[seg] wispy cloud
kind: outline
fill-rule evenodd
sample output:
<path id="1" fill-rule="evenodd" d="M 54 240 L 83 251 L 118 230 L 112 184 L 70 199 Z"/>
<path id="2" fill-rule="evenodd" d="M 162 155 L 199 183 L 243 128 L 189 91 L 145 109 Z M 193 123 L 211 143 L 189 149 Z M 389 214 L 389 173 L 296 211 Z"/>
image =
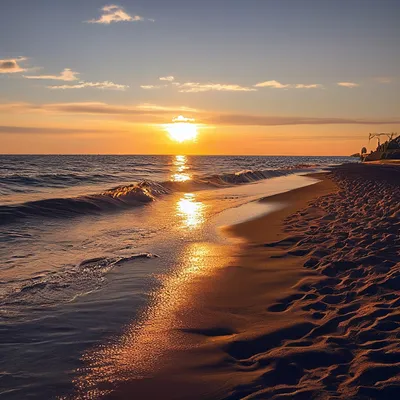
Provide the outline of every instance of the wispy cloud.
<path id="1" fill-rule="evenodd" d="M 24 78 L 31 79 L 53 80 L 69 81 L 73 81 L 78 80 L 77 74 L 78 76 L 79 74 L 80 73 L 70 70 L 72 69 L 66 68 L 59 74 L 61 75 L 35 75 L 37 76 L 29 75 L 24 75 Z"/>
<path id="2" fill-rule="evenodd" d="M 80 102 L 76 103 L 60 103 L 44 104 L 41 106 L 43 110 L 50 112 L 85 114 L 123 115 L 126 114 L 128 115 L 135 114 L 135 110 L 133 107 L 125 106 L 116 106 L 101 102 Z M 139 112 L 143 113 L 143 111 L 137 111 Z"/>
<path id="3" fill-rule="evenodd" d="M 338 82 L 337 85 L 342 87 L 351 88 L 355 88 L 361 85 L 358 84 L 353 82 Z"/>
<path id="4" fill-rule="evenodd" d="M 175 107 L 158 105 L 149 103 L 142 103 L 135 107 L 140 110 L 151 111 L 162 111 L 175 112 L 179 111 L 192 112 L 199 112 L 199 110 L 194 108 L 182 106 Z"/>
<path id="5" fill-rule="evenodd" d="M 266 88 L 285 89 L 293 88 L 296 89 L 320 89 L 324 87 L 320 84 L 284 84 L 278 81 L 274 80 L 269 80 L 271 81 L 266 81 L 258 83 L 253 87 L 262 88 Z"/>
<path id="6" fill-rule="evenodd" d="M 183 107 L 166 107 L 154 105 L 125 106 L 115 105 L 99 102 L 82 102 L 80 103 L 57 103 L 45 104 L 23 103 L 0 103 L 0 112 L 5 113 L 43 113 L 66 114 L 82 114 L 108 116 L 112 118 L 122 119 L 130 122 L 151 123 L 164 123 L 169 121 L 175 116 L 189 111 L 196 116 L 196 122 L 201 123 L 214 125 L 237 126 L 274 126 L 297 125 L 330 125 L 334 124 L 365 125 L 373 125 L 400 124 L 400 118 L 347 118 L 323 117 L 276 116 L 260 115 L 220 113 L 191 109 L 185 111 Z"/>
<path id="7" fill-rule="evenodd" d="M 288 88 L 291 85 L 285 84 L 283 84 L 275 80 L 269 80 L 271 81 L 260 82 L 253 86 L 257 87 L 261 87 L 259 88 L 268 87 L 280 89 Z"/>
<path id="8" fill-rule="evenodd" d="M 179 92 L 189 93 L 193 93 L 213 91 L 230 91 L 249 92 L 256 91 L 257 89 L 249 87 L 233 84 L 208 83 L 187 82 L 182 84 L 178 85 Z"/>
<path id="9" fill-rule="evenodd" d="M 160 77 L 159 79 L 160 81 L 164 81 L 173 82 L 175 80 L 174 76 L 163 76 L 165 77 Z"/>
<path id="10" fill-rule="evenodd" d="M 98 129 L 80 129 L 76 128 L 44 127 L 37 127 L 15 126 L 0 126 L 0 134 L 61 134 L 83 134 L 87 133 L 96 134 L 102 133 L 107 133 L 110 131 L 102 131 Z"/>
<path id="11" fill-rule="evenodd" d="M 114 22 L 129 22 L 142 21 L 145 19 L 138 15 L 131 15 L 126 12 L 123 7 L 116 5 L 113 4 L 104 6 L 101 10 L 103 14 L 97 19 L 93 19 L 85 22 L 89 23 L 104 24 L 108 25 Z M 153 22 L 155 21 L 151 20 Z"/>
<path id="12" fill-rule="evenodd" d="M 166 83 L 162 85 L 141 85 L 140 87 L 147 90 L 176 87 L 179 92 L 184 93 L 196 93 L 214 91 L 249 92 L 257 91 L 257 88 L 243 86 L 236 84 L 210 83 L 190 82 L 182 83 L 176 82 L 174 76 L 166 76 L 162 77 L 159 77 L 159 80 Z"/>
<path id="13" fill-rule="evenodd" d="M 141 104 L 137 106 L 128 106 L 114 105 L 102 102 L 84 102 L 62 103 L 50 103 L 44 104 L 24 103 L 0 103 L 0 112 L 11 113 L 42 112 L 58 113 L 85 114 L 118 115 L 127 115 L 131 116 L 138 115 L 164 115 L 177 114 L 183 112 L 197 112 L 197 110 L 189 107 L 175 107 L 150 104 Z"/>
<path id="14" fill-rule="evenodd" d="M 298 89 L 320 89 L 325 88 L 320 84 L 284 84 L 275 80 L 268 81 L 257 83 L 256 85 L 248 87 L 237 84 L 213 83 L 188 82 L 184 83 L 175 82 L 175 77 L 171 76 L 159 77 L 159 80 L 166 82 L 166 85 L 142 85 L 141 89 L 158 89 L 166 87 L 170 84 L 174 86 L 182 93 L 196 93 L 214 91 L 248 92 L 253 92 L 258 90 L 258 88 L 263 88 L 267 87 L 279 89 L 287 89 L 291 88 Z"/>
<path id="15" fill-rule="evenodd" d="M 52 89 L 59 89 L 63 90 L 68 89 L 74 89 L 91 88 L 104 89 L 119 90 L 123 91 L 130 87 L 129 86 L 120 84 L 117 84 L 109 81 L 97 82 L 90 82 L 80 81 L 78 84 L 72 85 L 47 86 L 47 88 Z"/>
<path id="16" fill-rule="evenodd" d="M 319 84 L 298 84 L 294 85 L 294 88 L 299 89 L 319 89 L 323 88 L 323 85 Z"/>
<path id="17" fill-rule="evenodd" d="M 193 122 L 196 120 L 193 118 L 189 118 L 182 115 L 180 115 L 177 117 L 172 118 L 172 122 L 176 123 L 189 122 Z"/>
<path id="18" fill-rule="evenodd" d="M 8 73 L 6 74 L 13 73 L 23 72 L 27 70 L 23 68 L 19 65 L 19 63 L 24 61 L 27 59 L 24 57 L 18 57 L 20 58 L 8 59 L 4 59 L 0 60 L 0 73 Z"/>
<path id="19" fill-rule="evenodd" d="M 141 85 L 140 87 L 143 89 L 147 90 L 158 89 L 162 88 L 164 86 L 156 85 Z"/>
<path id="20" fill-rule="evenodd" d="M 395 124 L 400 123 L 400 118 L 386 119 L 365 119 L 355 118 L 313 117 L 309 117 L 287 116 L 283 117 L 231 114 L 220 114 L 218 115 L 211 116 L 207 119 L 207 123 L 224 125 L 263 126 L 272 126 L 295 125 L 322 125 L 341 124 L 364 125 L 372 125 Z"/>

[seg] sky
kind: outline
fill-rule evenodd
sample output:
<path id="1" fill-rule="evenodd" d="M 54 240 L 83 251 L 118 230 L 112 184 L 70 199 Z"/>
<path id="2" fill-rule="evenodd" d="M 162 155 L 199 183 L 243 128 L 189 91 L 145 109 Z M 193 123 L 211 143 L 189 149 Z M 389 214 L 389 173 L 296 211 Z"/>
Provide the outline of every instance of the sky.
<path id="1" fill-rule="evenodd" d="M 51 154 L 244 154 L 280 155 L 346 155 L 359 152 L 362 146 L 368 145 L 368 133 L 400 131 L 400 0 L 118 0 L 114 3 L 101 0 L 0 0 L 0 153 Z M 172 140 L 171 130 L 183 134 L 182 140 Z M 377 144 L 371 141 L 369 149 Z M 193 125 L 197 133 L 193 138 Z"/>

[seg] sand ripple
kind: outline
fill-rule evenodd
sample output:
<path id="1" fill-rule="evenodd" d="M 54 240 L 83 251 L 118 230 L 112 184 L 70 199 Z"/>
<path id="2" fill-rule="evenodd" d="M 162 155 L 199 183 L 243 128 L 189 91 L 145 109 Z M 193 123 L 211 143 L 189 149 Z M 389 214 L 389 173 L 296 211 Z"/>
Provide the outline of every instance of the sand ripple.
<path id="1" fill-rule="evenodd" d="M 232 341 L 225 349 L 242 371 L 259 370 L 258 376 L 247 384 L 236 387 L 228 399 L 391 399 L 400 398 L 400 294 L 400 168 L 361 166 L 335 168 L 331 175 L 341 189 L 337 193 L 319 198 L 306 208 L 285 220 L 289 237 L 282 241 L 264 245 L 282 251 L 282 257 L 304 257 L 304 267 L 316 271 L 320 278 L 306 278 L 297 285 L 295 293 L 274 303 L 268 310 L 271 314 L 291 312 L 304 315 L 306 320 L 250 340 Z"/>

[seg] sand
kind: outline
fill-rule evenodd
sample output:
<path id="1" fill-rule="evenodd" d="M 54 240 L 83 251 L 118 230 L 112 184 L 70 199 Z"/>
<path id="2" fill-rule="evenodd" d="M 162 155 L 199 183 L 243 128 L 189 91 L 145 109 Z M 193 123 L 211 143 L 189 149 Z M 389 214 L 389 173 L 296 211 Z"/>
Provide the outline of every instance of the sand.
<path id="1" fill-rule="evenodd" d="M 400 399 L 400 298 L 400 167 L 389 165 L 355 165 L 337 166 L 331 173 L 316 176 L 322 182 L 263 200 L 286 203 L 287 207 L 264 217 L 225 229 L 226 234 L 242 238 L 241 244 L 235 245 L 235 253 L 226 265 L 195 282 L 190 300 L 182 310 L 174 310 L 176 323 L 170 333 L 170 349 L 157 357 L 157 370 L 144 377 L 117 383 L 112 388 L 108 398 L 168 399 Z"/>
<path id="2" fill-rule="evenodd" d="M 400 301 L 399 297 L 400 285 L 400 169 L 388 166 L 355 165 L 338 168 L 328 177 L 340 187 L 339 191 L 311 202 L 307 208 L 296 213 L 285 219 L 284 226 L 290 237 L 273 242 L 267 242 L 263 245 L 278 252 L 272 257 L 292 258 L 297 256 L 303 267 L 318 274 L 299 281 L 294 287 L 294 293 L 282 297 L 266 309 L 279 316 L 283 314 L 304 317 L 304 323 L 297 322 L 286 328 L 280 327 L 266 335 L 256 336 L 248 340 L 233 340 L 230 346 L 231 355 L 239 362 L 252 367 L 260 373 L 231 392 L 230 399 L 251 398 L 329 399 L 336 398 L 394 399 L 400 397 Z"/>
<path id="3" fill-rule="evenodd" d="M 383 160 L 379 160 L 366 162 L 366 164 L 389 164 L 400 165 L 400 160 L 398 159 L 387 159 Z"/>

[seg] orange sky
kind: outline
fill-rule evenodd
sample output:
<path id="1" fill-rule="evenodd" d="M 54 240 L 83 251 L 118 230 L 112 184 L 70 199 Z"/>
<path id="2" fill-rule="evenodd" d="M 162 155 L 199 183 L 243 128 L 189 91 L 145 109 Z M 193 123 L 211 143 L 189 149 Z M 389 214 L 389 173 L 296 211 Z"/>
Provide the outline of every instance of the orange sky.
<path id="1" fill-rule="evenodd" d="M 202 124 L 197 125 L 198 134 L 196 139 L 179 143 L 171 139 L 165 128 L 165 124 L 135 123 L 93 116 L 76 116 L 72 118 L 71 115 L 39 113 L 17 113 L 13 115 L 4 116 L 11 124 L 20 128 L 0 133 L 1 153 L 88 154 L 188 154 L 301 155 L 349 155 L 360 151 L 361 147 L 368 146 L 368 132 L 371 130 L 371 126 L 349 124 L 329 125 L 246 126 Z M 372 129 L 387 131 L 388 125 L 374 125 Z M 377 145 L 373 140 L 368 147 L 373 148 Z"/>
<path id="2" fill-rule="evenodd" d="M 304 0 L 300 1 L 222 0 L 207 1 L 157 0 L 123 0 L 111 6 L 98 1 L 68 1 L 22 0 L 8 2 L 0 14 L 0 35 L 2 42 L 0 53 L 0 153 L 71 154 L 251 154 L 274 155 L 346 155 L 358 152 L 368 144 L 368 132 L 400 132 L 399 97 L 399 2 L 388 0 L 369 0 L 361 8 L 360 1 Z M 164 127 L 180 115 L 193 119 L 201 126 L 196 141 L 183 142 L 171 141 Z M 376 140 L 368 147 L 375 148 Z"/>

